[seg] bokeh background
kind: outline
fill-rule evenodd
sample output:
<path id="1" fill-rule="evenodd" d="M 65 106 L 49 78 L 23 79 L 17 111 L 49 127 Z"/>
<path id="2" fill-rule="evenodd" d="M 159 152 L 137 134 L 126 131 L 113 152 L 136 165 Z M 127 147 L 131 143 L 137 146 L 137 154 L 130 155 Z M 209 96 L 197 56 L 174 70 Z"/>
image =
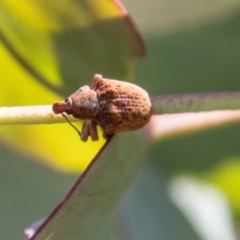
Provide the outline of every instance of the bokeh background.
<path id="1" fill-rule="evenodd" d="M 128 239 L 162 239 L 171 240 L 220 239 L 210 232 L 222 235 L 224 240 L 239 239 L 238 235 L 240 211 L 240 146 L 240 126 L 237 124 L 229 126 L 154 143 L 150 148 L 143 165 L 131 188 L 119 206 L 121 214 L 117 213 L 119 235 Z M 130 13 L 144 38 L 148 54 L 144 59 L 137 61 L 134 71 L 134 81 L 147 90 L 151 95 L 198 92 L 238 91 L 240 87 L 239 81 L 240 75 L 240 5 L 238 1 L 221 0 L 215 1 L 179 1 L 175 0 L 127 1 L 121 1 Z M 25 239 L 22 233 L 24 227 L 30 223 L 48 215 L 61 200 L 78 177 L 80 171 L 95 154 L 102 144 L 103 140 L 96 144 L 88 143 L 82 146 L 78 141 L 75 133 L 66 123 L 59 126 L 27 126 L 19 128 L 14 126 L 0 126 L 0 149 L 0 239 Z M 33 81 L 26 72 L 14 60 L 5 46 L 1 44 L 0 49 L 1 89 L 0 104 L 9 106 L 35 104 L 48 104 L 61 98 L 57 93 L 45 92 L 45 86 Z M 8 13 L 5 6 L 14 2 L 0 0 L 0 13 L 1 31 L 7 33 L 13 40 L 15 36 L 26 42 L 35 55 L 33 64 L 39 66 L 38 70 L 53 80 L 56 85 L 61 76 L 53 60 L 29 43 L 15 27 L 16 32 L 8 30 L 17 23 L 19 17 L 42 30 L 40 23 L 34 22 L 28 7 L 29 1 L 22 1 L 21 17 L 17 8 Z M 208 228 L 196 217 L 184 208 L 184 203 L 191 212 L 204 214 Z M 56 140 L 64 142 L 73 142 L 72 146 L 63 150 L 57 147 Z M 39 31 L 41 35 L 35 38 L 37 43 L 49 45 L 39 40 L 44 39 L 44 31 Z M 35 147 L 28 150 L 27 144 L 32 141 L 36 142 Z M 69 163 L 67 161 L 69 155 L 77 157 Z M 210 212 L 217 204 L 215 215 Z M 47 8 L 49 15 L 53 9 Z M 118 40 L 111 37 L 110 42 Z M 5 16 L 12 16 L 11 20 Z M 79 164 L 79 155 L 82 160 Z"/>

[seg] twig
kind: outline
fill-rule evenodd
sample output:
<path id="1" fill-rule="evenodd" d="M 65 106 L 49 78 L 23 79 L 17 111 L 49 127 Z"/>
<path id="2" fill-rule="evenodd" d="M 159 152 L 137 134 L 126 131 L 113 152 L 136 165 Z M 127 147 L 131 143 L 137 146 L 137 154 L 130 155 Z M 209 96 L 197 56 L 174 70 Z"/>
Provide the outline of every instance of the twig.
<path id="1" fill-rule="evenodd" d="M 236 110 L 240 109 L 240 92 L 222 92 L 220 93 L 211 93 L 189 94 L 184 94 L 166 95 L 151 97 L 151 101 L 153 106 L 153 114 L 164 114 L 173 113 L 196 112 L 210 111 L 219 110 Z"/>
<path id="2" fill-rule="evenodd" d="M 182 94 L 170 95 L 151 97 L 151 101 L 153 106 L 153 115 L 173 113 L 196 112 L 208 111 L 221 110 L 240 110 L 240 92 L 224 92 L 222 93 L 213 93 L 191 94 Z M 35 124 L 58 123 L 65 123 L 66 121 L 61 114 L 57 115 L 52 112 L 52 105 L 46 105 L 44 106 L 36 106 L 14 107 L 0 107 L 0 125 L 25 124 Z M 72 122 L 76 122 L 80 120 L 78 120 L 69 115 L 69 120 Z"/>
<path id="3" fill-rule="evenodd" d="M 1 107 L 0 110 L 0 125 L 4 125 L 23 124 L 44 124 L 49 123 L 47 124 L 54 123 L 66 123 L 66 121 L 62 116 L 61 114 L 57 115 L 52 112 L 52 106 L 50 105 L 46 105 L 42 106 L 35 106 L 13 107 Z M 71 116 L 69 116 L 69 121 L 74 122 L 78 121 L 80 120 L 76 119 Z"/>

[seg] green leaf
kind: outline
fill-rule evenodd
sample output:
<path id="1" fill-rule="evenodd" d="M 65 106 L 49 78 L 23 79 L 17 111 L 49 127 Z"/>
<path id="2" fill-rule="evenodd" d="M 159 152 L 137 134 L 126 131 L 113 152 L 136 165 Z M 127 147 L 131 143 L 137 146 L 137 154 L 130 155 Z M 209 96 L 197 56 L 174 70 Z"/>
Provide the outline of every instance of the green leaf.
<path id="1" fill-rule="evenodd" d="M 83 173 L 62 202 L 55 209 L 31 239 L 38 240 L 47 239 L 51 240 L 58 239 L 92 239 L 97 233 L 101 227 L 105 222 L 121 196 L 131 181 L 136 171 L 143 156 L 146 144 L 142 140 L 143 135 L 141 131 L 134 131 L 136 132 L 116 134 L 110 139 Z M 132 149 L 138 149 L 138 151 L 132 151 Z"/>
<path id="2" fill-rule="evenodd" d="M 134 27 L 129 19 L 125 10 L 118 2 L 110 1 L 102 1 L 100 5 L 98 0 L 92 0 L 85 2 L 76 0 L 72 1 L 51 2 L 44 0 L 19 2 L 13 1 L 4 1 L 4 3 L 0 3 L 1 9 L 0 27 L 2 30 L 2 34 L 8 43 L 15 54 L 14 56 L 20 65 L 22 63 L 15 57 L 17 55 L 33 69 L 34 69 L 55 86 L 60 86 L 62 91 L 67 88 L 66 92 L 70 93 L 81 84 L 88 83 L 94 73 L 98 72 L 111 78 L 128 79 L 130 76 L 133 60 L 144 54 L 144 47 L 140 37 L 136 33 Z M 22 11 L 27 8 L 29 11 Z"/>
<path id="3" fill-rule="evenodd" d="M 0 92 L 0 106 L 50 104 L 60 99 L 64 99 L 82 85 L 90 85 L 94 74 L 99 73 L 106 77 L 131 80 L 134 60 L 144 54 L 144 46 L 142 41 L 125 10 L 118 1 L 101 1 L 101 5 L 98 0 L 82 1 L 77 0 L 71 1 L 49 1 L 43 0 L 31 1 L 27 0 L 21 1 L 0 1 L 0 50 L 1 56 L 0 63 L 2 67 L 0 74 L 2 81 Z M 58 169 L 70 171 L 77 171 L 82 170 L 103 144 L 104 140 L 94 143 L 83 144 L 71 129 L 69 125 L 57 124 L 59 125 L 42 127 L 36 126 L 26 127 L 18 126 L 1 128 L 0 139 L 19 151 L 36 156 L 40 160 Z M 65 149 L 64 154 L 58 149 Z"/>
<path id="4" fill-rule="evenodd" d="M 194 230 L 191 225 L 185 217 L 173 203 L 169 196 L 169 180 L 171 180 L 171 176 L 167 174 L 167 173 L 163 166 L 157 165 L 154 162 L 160 163 L 160 159 L 154 158 L 150 158 L 148 154 L 146 161 L 143 165 L 140 173 L 137 178 L 136 184 L 121 206 L 120 210 L 120 214 L 125 217 L 125 221 L 127 224 L 127 232 L 129 232 L 132 239 L 145 240 L 154 240 L 158 239 L 175 240 L 179 239 L 190 240 L 200 240 L 199 236 Z"/>
<path id="5" fill-rule="evenodd" d="M 191 224 L 195 230 L 202 239 L 206 239 L 216 240 L 223 239 L 236 240 L 236 234 L 234 230 L 234 225 L 230 208 L 226 198 L 224 194 L 218 189 L 213 186 L 208 184 L 193 177 L 185 176 L 178 176 L 173 179 L 170 185 L 170 192 L 171 200 L 179 207 Z"/>
<path id="6" fill-rule="evenodd" d="M 235 155 L 237 156 L 226 156 L 225 158 L 221 159 L 221 163 L 210 169 L 201 175 L 204 179 L 211 183 L 215 185 L 225 193 L 228 200 L 231 205 L 235 218 L 240 219 L 240 193 L 238 190 L 240 186 L 240 160 L 239 156 Z"/>

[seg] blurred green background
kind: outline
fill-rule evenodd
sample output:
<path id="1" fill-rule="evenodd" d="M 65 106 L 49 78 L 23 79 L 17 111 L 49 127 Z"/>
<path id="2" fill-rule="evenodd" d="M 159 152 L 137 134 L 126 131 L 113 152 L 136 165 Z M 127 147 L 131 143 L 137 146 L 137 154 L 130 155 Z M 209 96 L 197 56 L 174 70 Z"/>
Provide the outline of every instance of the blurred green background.
<path id="1" fill-rule="evenodd" d="M 182 1 L 172 0 L 130 1 L 123 2 L 142 33 L 147 47 L 147 54 L 146 58 L 137 62 L 134 75 L 134 81 L 149 91 L 150 95 L 177 93 L 229 91 L 239 91 L 240 65 L 240 5 L 238 1 L 194 1 L 186 0 Z M 182 239 L 186 240 L 205 239 L 187 219 L 173 203 L 169 196 L 169 184 L 172 177 L 181 174 L 197 178 L 212 184 L 223 193 L 228 202 L 234 221 L 234 226 L 230 220 L 229 226 L 238 228 L 238 222 L 240 215 L 240 150 L 239 146 L 240 138 L 240 125 L 234 125 L 168 140 L 160 143 L 156 142 L 150 148 L 141 170 L 132 187 L 120 206 L 121 214 L 116 214 L 124 223 L 125 227 L 119 227 L 125 233 L 119 232 L 129 239 L 156 239 L 173 240 Z M 65 137 L 74 142 L 79 141 L 68 125 L 60 134 L 60 127 L 47 126 L 27 127 L 23 130 L 31 132 L 31 138 L 21 139 L 19 132 L 19 148 L 11 144 L 8 138 L 0 138 L 0 155 L 0 190 L 1 194 L 0 203 L 0 239 L 25 239 L 22 233 L 23 228 L 30 223 L 47 215 L 61 200 L 77 178 L 79 174 L 69 174 L 53 170 L 37 162 L 38 158 L 43 159 L 45 155 L 37 157 L 20 149 L 23 141 L 39 141 L 39 149 L 43 143 L 51 149 L 51 144 L 55 139 L 34 139 L 35 130 L 40 131 L 52 131 L 56 138 L 62 137 L 65 142 Z M 7 96 L 11 105 L 30 104 L 27 100 L 19 100 L 19 96 Z M 88 154 L 87 158 L 90 159 L 94 153 L 88 153 L 92 147 L 87 145 L 78 148 L 82 155 Z M 42 95 L 38 104 L 50 103 L 56 98 L 56 94 L 46 97 Z M 13 80 L 12 87 L 15 91 L 21 88 L 21 79 L 16 75 Z M 58 77 L 55 71 L 45 73 L 57 82 Z M 0 131 L 11 128 L 11 136 L 16 128 L 10 127 L 1 127 Z M 54 65 L 54 61 L 48 58 L 49 63 L 44 62 L 47 66 Z M 66 150 L 66 155 L 73 154 L 72 150 Z M 34 86 L 29 85 L 29 89 L 22 89 L 27 92 Z M 230 237 L 224 240 L 239 239 Z M 1 62 L 5 61 L 4 54 Z M 1 72 L 7 71 L 2 67 Z M 5 81 L 4 74 L 1 82 Z M 40 64 L 36 58 L 36 64 Z"/>

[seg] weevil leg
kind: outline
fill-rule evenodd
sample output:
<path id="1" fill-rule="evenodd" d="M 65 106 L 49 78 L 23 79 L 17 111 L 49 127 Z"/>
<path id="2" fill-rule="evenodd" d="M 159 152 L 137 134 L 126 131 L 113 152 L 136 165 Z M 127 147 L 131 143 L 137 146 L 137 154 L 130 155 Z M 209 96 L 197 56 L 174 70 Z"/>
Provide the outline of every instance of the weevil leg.
<path id="1" fill-rule="evenodd" d="M 92 141 L 96 141 L 99 140 L 97 129 L 96 125 L 98 124 L 96 122 L 91 120 L 92 121 L 88 121 L 89 123 L 89 134 L 92 140 Z"/>
<path id="2" fill-rule="evenodd" d="M 87 141 L 89 136 L 91 137 L 92 141 L 97 141 L 99 139 L 98 136 L 96 125 L 96 122 L 91 120 L 88 120 L 83 123 L 82 132 L 82 141 L 86 142 Z"/>
<path id="3" fill-rule="evenodd" d="M 88 129 L 89 131 L 88 126 L 87 122 L 89 121 L 85 121 L 83 124 L 82 129 L 82 133 L 81 140 L 85 142 L 88 140 L 89 133 Z"/>

